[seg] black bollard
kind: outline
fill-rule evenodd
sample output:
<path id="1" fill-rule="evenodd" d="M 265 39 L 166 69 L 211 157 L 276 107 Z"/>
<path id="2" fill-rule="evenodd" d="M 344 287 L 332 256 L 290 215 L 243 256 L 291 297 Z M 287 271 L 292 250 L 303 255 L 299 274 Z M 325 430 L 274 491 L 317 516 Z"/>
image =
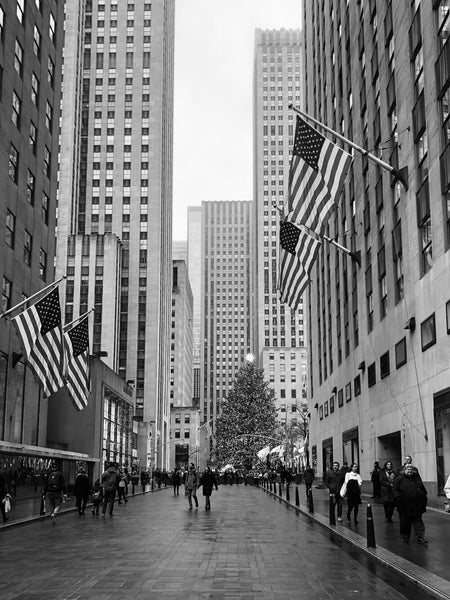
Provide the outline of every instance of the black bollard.
<path id="1" fill-rule="evenodd" d="M 282 486 L 280 481 L 279 483 L 279 495 L 281 499 L 282 497 Z"/>
<path id="2" fill-rule="evenodd" d="M 309 513 L 313 514 L 314 512 L 314 507 L 313 498 L 312 489 L 309 489 L 308 496 L 308 507 Z"/>
<path id="3" fill-rule="evenodd" d="M 151 489 L 153 492 L 154 488 L 154 479 L 152 476 L 151 483 Z"/>
<path id="4" fill-rule="evenodd" d="M 367 517 L 366 521 L 367 525 L 367 547 L 376 548 L 374 525 L 373 519 L 372 508 L 369 503 L 367 506 Z"/>
<path id="5" fill-rule="evenodd" d="M 272 480 L 269 480 L 269 491 L 272 492 Z"/>
<path id="6" fill-rule="evenodd" d="M 335 499 L 334 494 L 330 494 L 329 497 L 329 519 L 330 525 L 336 525 L 335 510 Z"/>
<path id="7" fill-rule="evenodd" d="M 295 505 L 298 506 L 300 505 L 299 495 L 298 486 L 297 484 L 295 494 Z"/>
<path id="8" fill-rule="evenodd" d="M 289 485 L 287 482 L 286 487 L 286 501 L 289 502 L 290 502 L 290 494 Z"/>

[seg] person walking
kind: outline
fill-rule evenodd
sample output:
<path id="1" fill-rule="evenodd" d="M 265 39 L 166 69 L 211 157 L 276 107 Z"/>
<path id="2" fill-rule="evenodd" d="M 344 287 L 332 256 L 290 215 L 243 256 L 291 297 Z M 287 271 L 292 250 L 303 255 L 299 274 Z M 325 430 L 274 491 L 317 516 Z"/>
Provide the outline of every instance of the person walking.
<path id="1" fill-rule="evenodd" d="M 8 488 L 6 474 L 2 471 L 0 471 L 0 510 L 3 522 L 6 522 L 9 518 L 6 512 L 5 507 L 6 500 L 10 498 Z"/>
<path id="2" fill-rule="evenodd" d="M 332 469 L 328 471 L 325 476 L 325 483 L 328 488 L 330 497 L 330 502 L 332 505 L 332 511 L 335 515 L 337 507 L 337 520 L 342 523 L 342 510 L 343 500 L 340 494 L 340 490 L 344 482 L 345 476 L 340 470 L 339 462 L 334 461 L 332 465 Z"/>
<path id="3" fill-rule="evenodd" d="M 106 463 L 107 467 L 105 471 L 102 475 L 102 479 L 101 480 L 104 494 L 102 508 L 102 516 L 104 516 L 108 507 L 110 516 L 113 516 L 114 503 L 119 481 L 119 475 L 115 465 L 116 464 L 112 463 Z"/>
<path id="4" fill-rule="evenodd" d="M 385 516 L 385 522 L 391 523 L 395 505 L 393 489 L 396 476 L 395 472 L 393 469 L 393 465 L 391 461 L 387 461 L 380 473 L 380 478 L 381 500 L 383 504 Z"/>
<path id="5" fill-rule="evenodd" d="M 128 479 L 126 473 L 120 469 L 119 473 L 118 490 L 118 504 L 122 504 L 122 498 L 125 504 L 128 502 L 127 497 L 127 487 Z"/>
<path id="6" fill-rule="evenodd" d="M 376 499 L 380 498 L 381 493 L 380 480 L 381 469 L 378 461 L 375 460 L 373 470 L 371 473 L 371 479 L 373 490 L 373 494 L 371 498 Z"/>
<path id="7" fill-rule="evenodd" d="M 425 526 L 421 515 L 426 512 L 427 500 L 427 491 L 420 477 L 416 468 L 411 464 L 407 464 L 400 475 L 394 481 L 393 493 L 399 515 L 400 523 L 400 532 L 403 542 L 408 543 L 413 528 L 417 544 L 426 544 L 429 542 L 425 538 Z"/>
<path id="8" fill-rule="evenodd" d="M 312 488 L 312 486 L 314 479 L 314 471 L 309 464 L 308 464 L 305 471 L 304 478 L 306 490 L 306 497 L 307 501 L 309 499 L 309 495 Z"/>
<path id="9" fill-rule="evenodd" d="M 360 503 L 361 505 L 361 493 L 362 479 L 358 472 L 358 466 L 356 462 L 351 464 L 350 471 L 346 473 L 344 483 L 347 501 L 347 518 L 348 522 L 351 522 L 351 513 L 353 509 L 354 524 L 358 523 L 357 517 Z"/>
<path id="10" fill-rule="evenodd" d="M 93 504 L 92 511 L 92 516 L 99 516 L 99 510 L 103 500 L 103 489 L 100 482 L 100 479 L 97 479 L 95 482 L 93 487 L 91 491 L 91 496 Z"/>
<path id="11" fill-rule="evenodd" d="M 90 486 L 89 479 L 84 467 L 80 467 L 77 475 L 75 480 L 74 489 L 74 493 L 76 500 L 76 507 L 78 508 L 78 512 L 79 516 L 83 516 L 85 514 L 85 510 L 89 495 L 90 491 Z"/>
<path id="12" fill-rule="evenodd" d="M 188 498 L 189 510 L 192 510 L 192 498 L 194 498 L 196 508 L 198 508 L 198 501 L 196 493 L 199 481 L 198 474 L 195 468 L 194 463 L 191 463 L 188 471 L 185 478 L 185 492 Z"/>
<path id="13" fill-rule="evenodd" d="M 218 488 L 217 480 L 215 476 L 210 467 L 206 467 L 205 471 L 201 476 L 199 485 L 202 485 L 203 495 L 205 498 L 205 511 L 210 510 L 210 499 L 214 486 L 217 492 Z"/>
<path id="14" fill-rule="evenodd" d="M 51 513 L 50 516 L 53 524 L 56 524 L 56 514 L 60 511 L 63 500 L 67 499 L 65 481 L 62 473 L 58 468 L 57 462 L 53 460 L 51 463 L 50 471 L 46 479 L 44 489 L 44 493 L 51 509 Z"/>
<path id="15" fill-rule="evenodd" d="M 172 482 L 174 495 L 179 495 L 179 491 L 181 480 L 181 474 L 180 470 L 176 467 L 175 468 L 172 477 Z"/>

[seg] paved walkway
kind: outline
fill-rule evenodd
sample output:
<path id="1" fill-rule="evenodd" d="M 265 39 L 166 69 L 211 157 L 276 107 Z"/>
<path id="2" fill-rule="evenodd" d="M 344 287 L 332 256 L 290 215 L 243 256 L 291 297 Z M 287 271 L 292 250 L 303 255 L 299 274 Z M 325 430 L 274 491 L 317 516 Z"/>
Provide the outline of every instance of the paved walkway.
<path id="1" fill-rule="evenodd" d="M 327 489 L 313 486 L 314 515 L 310 514 L 306 499 L 305 486 L 298 486 L 300 504 L 299 510 L 331 531 L 335 531 L 338 537 L 346 539 L 394 570 L 411 581 L 417 582 L 421 589 L 439 598 L 450 599 L 450 515 L 442 510 L 428 509 L 424 516 L 426 536 L 430 543 L 426 545 L 415 544 L 414 538 L 407 544 L 402 542 L 399 532 L 398 514 L 394 512 L 394 523 L 385 523 L 383 505 L 364 495 L 358 518 L 359 524 L 347 523 L 345 504 L 343 511 L 344 522 L 329 526 L 329 495 Z M 370 503 L 372 509 L 376 548 L 367 548 L 367 506 Z M 290 503 L 295 506 L 295 485 L 290 486 Z M 281 494 L 286 497 L 284 486 Z M 280 488 L 277 484 L 276 489 L 278 494 Z"/>
<path id="2" fill-rule="evenodd" d="M 79 517 L 74 511 L 59 515 L 55 525 L 47 518 L 19 527 L 1 528 L 0 533 L 0 599 L 5 600 L 150 600 L 156 599 L 212 600 L 320 600 L 360 598 L 370 600 L 402 600 L 419 598 L 416 586 L 406 582 L 365 552 L 360 551 L 343 539 L 334 540 L 336 536 L 314 520 L 302 516 L 276 498 L 254 486 L 222 486 L 212 496 L 212 511 L 206 513 L 202 496 L 199 509 L 189 510 L 184 496 L 174 496 L 170 488 L 155 493 L 136 496 L 125 505 L 115 507 L 114 517 Z"/>

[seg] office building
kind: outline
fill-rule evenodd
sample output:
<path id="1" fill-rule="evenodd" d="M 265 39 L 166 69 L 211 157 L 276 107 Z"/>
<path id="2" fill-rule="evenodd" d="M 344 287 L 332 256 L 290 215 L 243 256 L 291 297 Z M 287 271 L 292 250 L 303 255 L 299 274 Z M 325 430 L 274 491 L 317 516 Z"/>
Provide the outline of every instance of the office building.
<path id="1" fill-rule="evenodd" d="M 253 220 L 255 225 L 254 246 L 254 310 L 256 327 L 252 347 L 260 367 L 264 369 L 265 376 L 275 391 L 278 422 L 284 423 L 296 422 L 303 405 L 307 400 L 307 368 L 304 308 L 302 302 L 295 312 L 279 301 L 278 278 L 278 260 L 280 212 L 287 201 L 290 157 L 293 141 L 295 117 L 288 104 L 300 105 L 301 95 L 301 38 L 299 30 L 258 30 L 255 35 L 254 64 L 254 189 Z"/>
<path id="2" fill-rule="evenodd" d="M 120 267 L 120 289 L 119 310 L 117 374 L 134 387 L 136 398 L 136 417 L 139 421 L 138 455 L 144 467 L 167 467 L 168 459 L 166 441 L 169 435 L 170 319 L 172 263 L 172 161 L 174 7 L 173 0 L 155 0 L 151 2 L 85 1 L 83 14 L 69 2 L 67 21 L 71 18 L 67 51 L 78 63 L 69 67 L 77 78 L 64 78 L 63 101 L 63 124 L 74 131 L 72 144 L 63 144 L 61 148 L 61 179 L 68 184 L 60 187 L 58 231 L 59 247 L 57 270 L 63 274 L 69 266 L 70 258 L 64 250 L 70 235 L 102 237 L 113 233 L 120 241 L 121 253 L 111 271 L 100 273 L 101 260 L 97 260 L 98 271 L 86 273 L 86 263 L 82 263 L 90 290 L 101 287 L 112 291 L 110 277 Z M 95 347 L 105 353 L 105 333 L 111 326 L 110 315 L 96 313 Z M 82 312 L 83 307 L 77 304 L 73 306 L 73 318 Z M 78 283 L 69 275 L 68 286 Z M 79 44 L 79 35 L 83 36 L 83 45 Z"/>
<path id="3" fill-rule="evenodd" d="M 252 226 L 251 217 L 252 203 L 248 201 L 212 201 L 202 203 L 202 245 L 201 298 L 203 298 L 201 332 L 202 347 L 200 405 L 202 424 L 209 424 L 214 428 L 214 421 L 220 413 L 220 401 L 226 397 L 237 372 L 244 361 L 246 354 L 252 351 L 252 327 L 253 323 L 251 295 L 252 291 Z"/>
<path id="4" fill-rule="evenodd" d="M 361 255 L 361 265 L 331 246 L 323 244 L 312 275 L 306 302 L 309 315 L 309 373 L 311 412 L 311 451 L 319 477 L 334 460 L 359 463 L 362 478 L 368 480 L 374 461 L 392 460 L 397 471 L 408 453 L 422 475 L 431 502 L 435 503 L 450 472 L 450 395 L 450 268 L 448 104 L 450 77 L 448 66 L 448 42 L 449 10 L 446 2 L 328 2 L 304 2 L 305 111 L 398 170 L 403 177 L 399 181 L 388 169 L 357 153 L 336 210 L 329 222 L 329 235 Z"/>
<path id="5" fill-rule="evenodd" d="M 200 384 L 201 362 L 201 321 L 202 307 L 201 284 L 202 254 L 201 256 L 202 222 L 202 209 L 199 205 L 198 207 L 188 207 L 188 229 L 187 252 L 187 261 L 188 273 L 193 296 L 193 397 L 196 403 L 200 403 Z"/>
<path id="6" fill-rule="evenodd" d="M 37 2 L 12 1 L 0 0 L 0 151 L 0 183 L 2 191 L 0 206 L 0 280 L 2 286 L 1 313 L 5 312 L 54 281 L 55 231 L 57 188 L 57 168 L 63 29 L 64 14 L 61 4 L 53 0 Z M 0 319 L 0 462 L 4 458 L 6 464 L 19 468 L 26 463 L 38 465 L 44 456 L 48 456 L 47 437 L 47 416 L 48 404 L 24 360 L 18 337 L 9 318 Z"/>

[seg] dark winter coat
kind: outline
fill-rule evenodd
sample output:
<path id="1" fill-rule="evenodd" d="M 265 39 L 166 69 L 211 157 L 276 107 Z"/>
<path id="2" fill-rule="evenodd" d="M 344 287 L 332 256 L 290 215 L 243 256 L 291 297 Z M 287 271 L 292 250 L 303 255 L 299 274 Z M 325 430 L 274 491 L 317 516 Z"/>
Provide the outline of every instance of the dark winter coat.
<path id="1" fill-rule="evenodd" d="M 209 496 L 212 494 L 213 488 L 218 489 L 217 480 L 213 472 L 206 472 L 201 476 L 200 481 L 200 486 L 202 484 L 203 496 Z"/>
<path id="2" fill-rule="evenodd" d="M 337 473 L 332 470 L 328 470 L 325 476 L 325 483 L 329 490 L 330 494 L 334 494 L 339 495 L 339 493 L 345 478 L 345 474 L 339 470 Z"/>
<path id="3" fill-rule="evenodd" d="M 74 495 L 77 497 L 88 498 L 90 491 L 90 485 L 88 476 L 84 473 L 78 473 L 75 480 L 74 489 Z"/>
<path id="4" fill-rule="evenodd" d="M 120 479 L 119 474 L 117 470 L 114 466 L 110 466 L 102 475 L 101 481 L 104 489 L 106 491 L 116 490 L 118 487 L 118 483 Z"/>
<path id="5" fill-rule="evenodd" d="M 305 484 L 310 485 L 313 483 L 314 479 L 314 470 L 311 468 L 305 470 L 304 478 Z"/>
<path id="6" fill-rule="evenodd" d="M 381 502 L 390 502 L 394 500 L 394 495 L 393 490 L 394 484 L 396 477 L 396 473 L 392 470 L 389 472 L 383 468 L 380 475 L 381 497 Z"/>
<path id="7" fill-rule="evenodd" d="M 393 490 L 395 502 L 399 513 L 405 516 L 413 518 L 417 517 L 426 512 L 427 498 L 427 491 L 419 475 L 416 473 L 409 477 L 404 474 L 399 475 L 395 480 Z"/>

